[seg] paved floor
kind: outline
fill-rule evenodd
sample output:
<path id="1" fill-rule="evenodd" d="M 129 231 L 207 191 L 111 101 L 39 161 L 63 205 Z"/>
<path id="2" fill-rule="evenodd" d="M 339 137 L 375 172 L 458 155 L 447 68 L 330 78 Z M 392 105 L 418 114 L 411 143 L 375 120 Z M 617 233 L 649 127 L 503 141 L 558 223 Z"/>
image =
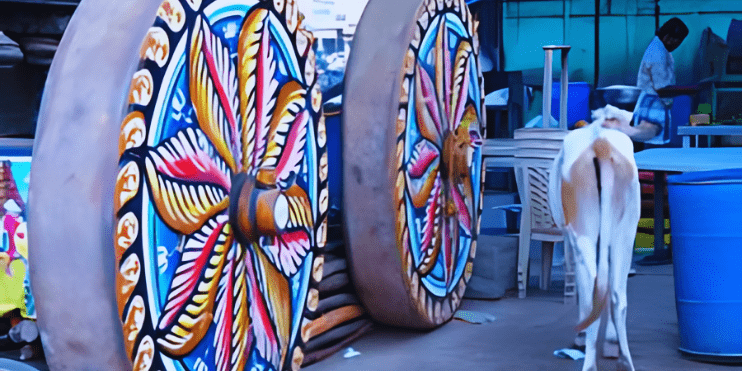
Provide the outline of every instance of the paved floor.
<path id="1" fill-rule="evenodd" d="M 554 350 L 570 347 L 574 339 L 573 327 L 577 318 L 577 307 L 563 304 L 561 293 L 563 283 L 556 281 L 550 291 L 540 291 L 536 288 L 531 288 L 527 299 L 508 297 L 495 301 L 465 300 L 461 309 L 490 313 L 496 317 L 495 322 L 477 325 L 455 320 L 433 331 L 427 332 L 408 331 L 380 326 L 350 345 L 362 355 L 346 360 L 341 352 L 307 368 L 306 371 L 449 370 L 477 371 L 482 370 L 580 370 L 583 362 L 557 358 L 553 354 Z M 695 362 L 682 357 L 678 350 L 679 339 L 674 297 L 674 287 L 672 265 L 649 267 L 637 267 L 638 275 L 629 278 L 628 295 L 629 304 L 627 324 L 631 352 L 636 370 L 723 370 L 742 369 L 742 367 Z M 615 360 L 601 359 L 598 366 L 602 370 L 616 370 Z"/>

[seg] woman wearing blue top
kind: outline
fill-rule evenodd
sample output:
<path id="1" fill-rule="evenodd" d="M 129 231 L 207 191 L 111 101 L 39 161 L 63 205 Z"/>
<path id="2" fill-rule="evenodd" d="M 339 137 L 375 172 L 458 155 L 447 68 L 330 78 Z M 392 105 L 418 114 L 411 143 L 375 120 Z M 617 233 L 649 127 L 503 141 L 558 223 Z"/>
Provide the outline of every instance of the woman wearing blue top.
<path id="1" fill-rule="evenodd" d="M 637 87 L 642 90 L 633 113 L 633 127 L 631 122 L 619 120 L 606 120 L 603 126 L 620 130 L 626 134 L 634 141 L 663 145 L 669 142 L 669 135 L 670 111 L 672 104 L 672 100 L 669 96 L 681 94 L 687 90 L 676 87 L 676 83 L 673 57 L 671 53 L 679 46 L 688 34 L 688 27 L 678 18 L 672 18 L 660 27 L 643 55 L 637 79 Z"/>

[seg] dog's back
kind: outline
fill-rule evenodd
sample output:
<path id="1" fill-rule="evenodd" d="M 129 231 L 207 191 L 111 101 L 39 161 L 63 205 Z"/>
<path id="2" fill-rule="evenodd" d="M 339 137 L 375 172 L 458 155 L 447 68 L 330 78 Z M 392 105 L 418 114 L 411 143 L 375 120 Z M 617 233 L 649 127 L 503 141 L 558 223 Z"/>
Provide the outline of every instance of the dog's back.
<path id="1" fill-rule="evenodd" d="M 606 303 L 610 302 L 614 309 L 623 312 L 617 314 L 615 320 L 624 363 L 631 365 L 625 333 L 626 282 L 640 209 L 638 174 L 633 155 L 633 145 L 629 137 L 619 131 L 601 128 L 602 118 L 588 126 L 569 133 L 565 138 L 563 147 L 556 159 L 550 173 L 549 202 L 554 221 L 565 229 L 565 248 L 573 247 L 575 257 L 581 321 L 577 327 L 578 331 L 588 328 L 588 343 L 587 347 L 585 369 L 594 366 L 594 347 L 598 330 L 591 326 L 599 317 Z M 596 265 L 596 257 L 600 258 Z"/>

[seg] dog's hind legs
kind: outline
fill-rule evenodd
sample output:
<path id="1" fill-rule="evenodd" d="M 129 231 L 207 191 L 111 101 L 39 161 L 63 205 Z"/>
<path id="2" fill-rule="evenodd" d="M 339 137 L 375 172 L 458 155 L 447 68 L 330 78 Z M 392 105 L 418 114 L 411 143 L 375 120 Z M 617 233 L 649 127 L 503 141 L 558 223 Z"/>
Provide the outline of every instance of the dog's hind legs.
<path id="1" fill-rule="evenodd" d="M 575 270 L 578 289 L 580 320 L 584 319 L 591 313 L 593 302 L 593 298 L 591 294 L 594 290 L 595 278 L 597 274 L 596 253 L 596 248 L 597 238 L 590 238 L 586 236 L 576 236 L 570 226 L 567 227 L 568 238 L 574 238 L 575 247 Z M 585 331 L 585 357 L 582 371 L 597 371 L 596 360 L 596 348 L 600 318 L 589 326 Z"/>
<path id="2" fill-rule="evenodd" d="M 611 308 L 613 322 L 615 326 L 620 350 L 618 365 L 620 370 L 635 371 L 630 353 L 628 344 L 626 324 L 627 310 L 627 291 L 628 275 L 631 265 L 631 260 L 636 228 L 635 226 L 639 218 L 639 213 L 630 207 L 617 229 L 625 232 L 615 234 L 611 254 Z"/>

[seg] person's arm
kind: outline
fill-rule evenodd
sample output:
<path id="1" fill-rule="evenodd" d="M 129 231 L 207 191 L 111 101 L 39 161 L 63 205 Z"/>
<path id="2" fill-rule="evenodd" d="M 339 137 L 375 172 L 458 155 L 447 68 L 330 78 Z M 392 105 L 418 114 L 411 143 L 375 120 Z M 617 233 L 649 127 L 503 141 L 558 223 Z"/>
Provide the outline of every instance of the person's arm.
<path id="1" fill-rule="evenodd" d="M 614 119 L 608 119 L 603 122 L 602 127 L 619 130 L 629 136 L 633 141 L 645 142 L 657 136 L 661 129 L 658 125 L 645 121 L 640 122 L 639 125 L 631 126 L 629 121 Z"/>

